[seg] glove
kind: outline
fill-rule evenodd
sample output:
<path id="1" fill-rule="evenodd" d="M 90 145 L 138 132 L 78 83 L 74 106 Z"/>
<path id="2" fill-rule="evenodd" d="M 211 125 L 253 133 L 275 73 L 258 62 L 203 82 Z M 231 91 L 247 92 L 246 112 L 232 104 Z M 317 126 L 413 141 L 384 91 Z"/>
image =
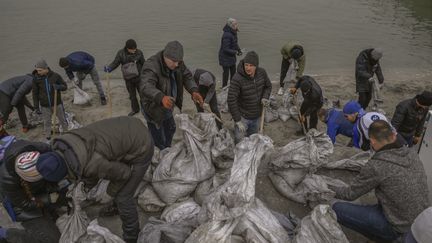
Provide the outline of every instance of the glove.
<path id="1" fill-rule="evenodd" d="M 264 107 L 268 107 L 270 104 L 270 100 L 265 98 L 263 98 L 261 99 L 261 103 Z"/>
<path id="2" fill-rule="evenodd" d="M 113 70 L 108 66 L 104 66 L 104 71 L 105 73 L 109 73 Z"/>
<path id="3" fill-rule="evenodd" d="M 203 109 L 206 111 L 211 111 L 210 106 L 208 103 L 204 103 L 203 105 Z"/>
<path id="4" fill-rule="evenodd" d="M 297 91 L 298 90 L 294 87 L 292 88 L 289 89 L 289 90 L 291 94 L 295 94 Z"/>
<path id="5" fill-rule="evenodd" d="M 192 99 L 196 104 L 197 102 L 200 106 L 204 106 L 203 105 L 204 102 L 202 96 L 197 92 L 193 92 L 192 95 Z"/>
<path id="6" fill-rule="evenodd" d="M 237 52 L 237 56 L 241 56 L 243 54 L 241 50 L 238 50 Z"/>
<path id="7" fill-rule="evenodd" d="M 164 108 L 168 109 L 172 109 L 174 105 L 174 98 L 169 96 L 164 96 L 162 99 L 162 104 Z"/>
<path id="8" fill-rule="evenodd" d="M 236 122 L 236 124 L 238 128 L 241 133 L 245 133 L 247 129 L 244 123 L 240 121 L 238 122 Z"/>
<path id="9" fill-rule="evenodd" d="M 369 78 L 369 82 L 372 83 L 376 82 L 374 81 L 376 80 L 372 77 L 373 78 Z"/>

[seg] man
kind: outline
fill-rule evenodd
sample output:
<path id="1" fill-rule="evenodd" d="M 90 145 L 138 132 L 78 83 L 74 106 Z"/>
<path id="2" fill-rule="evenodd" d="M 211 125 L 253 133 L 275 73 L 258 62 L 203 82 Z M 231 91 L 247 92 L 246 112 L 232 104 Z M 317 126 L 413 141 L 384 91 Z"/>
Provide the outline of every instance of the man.
<path id="1" fill-rule="evenodd" d="M 322 109 L 322 107 L 318 113 L 318 116 L 321 121 L 322 122 L 327 124 L 327 134 L 330 138 L 332 140 L 333 144 L 336 142 L 336 136 L 339 134 L 352 138 L 353 134 L 353 124 L 348 121 L 345 117 L 343 112 L 339 110 L 333 108 L 331 109 Z"/>
<path id="2" fill-rule="evenodd" d="M 305 67 L 305 56 L 303 47 L 300 43 L 295 41 L 291 41 L 284 45 L 281 49 L 282 58 L 280 76 L 280 87 L 277 94 L 282 95 L 284 92 L 284 86 L 285 82 L 284 81 L 286 77 L 288 71 L 292 72 L 296 72 L 295 77 L 297 80 L 303 75 Z M 290 67 L 294 68 L 294 70 L 289 70 Z M 292 79 L 287 81 L 293 81 Z"/>
<path id="3" fill-rule="evenodd" d="M 415 144 L 419 144 L 422 135 L 427 114 L 429 109 L 432 104 L 432 92 L 424 91 L 424 92 L 414 97 L 414 98 L 405 100 L 399 103 L 396 108 L 391 122 L 394 127 L 399 134 L 406 140 L 407 144 L 411 147 Z"/>
<path id="4" fill-rule="evenodd" d="M 271 82 L 264 68 L 259 67 L 259 57 L 254 51 L 250 51 L 246 55 L 244 59 L 240 61 L 237 67 L 237 71 L 233 78 L 229 88 L 227 101 L 228 103 L 229 110 L 235 123 L 235 128 L 234 132 L 235 138 L 235 142 L 238 143 L 245 135 L 248 136 L 258 132 L 260 123 L 259 122 L 262 112 L 263 106 L 269 106 L 270 104 L 269 98 L 271 93 Z"/>
<path id="5" fill-rule="evenodd" d="M 100 101 L 102 105 L 106 105 L 107 101 L 100 81 L 98 73 L 95 67 L 95 59 L 89 54 L 85 52 L 81 51 L 77 51 L 72 53 L 65 57 L 61 57 L 59 60 L 59 66 L 65 69 L 66 74 L 70 80 L 74 82 L 82 90 L 82 82 L 85 78 L 88 73 L 91 77 L 98 91 L 100 97 Z M 76 78 L 73 73 L 73 72 L 76 72 Z"/>
<path id="6" fill-rule="evenodd" d="M 183 101 L 183 86 L 192 96 L 192 100 L 202 106 L 203 100 L 194 81 L 191 73 L 183 61 L 183 46 L 177 41 L 171 41 L 166 45 L 164 49 L 148 59 L 144 64 L 141 74 L 141 78 L 139 86 L 141 99 L 143 100 L 143 108 L 144 116 L 148 123 L 148 127 L 152 135 L 155 145 L 161 150 L 171 146 L 172 139 L 176 129 L 175 122 L 173 116 L 174 104 L 181 110 Z"/>
<path id="7" fill-rule="evenodd" d="M 408 148 L 398 141 L 396 134 L 389 123 L 383 120 L 372 122 L 368 132 L 371 142 L 371 146 L 376 153 L 372 157 L 364 166 L 348 187 L 339 187 L 328 185 L 336 194 L 335 198 L 352 201 L 374 189 L 378 204 L 365 206 L 346 202 L 335 202 L 332 207 L 336 214 L 339 223 L 360 233 L 377 242 L 390 242 L 396 239 L 408 231 L 415 218 L 430 205 L 428 198 L 427 179 L 423 166 L 416 151 Z"/>
<path id="8" fill-rule="evenodd" d="M 36 63 L 35 68 L 33 75 L 34 76 L 32 89 L 34 106 L 37 111 L 42 114 L 43 119 L 44 123 L 44 131 L 47 141 L 50 141 L 51 137 L 52 115 L 56 108 L 56 114 L 63 131 L 68 130 L 68 125 L 65 116 L 64 108 L 61 96 L 61 91 L 67 91 L 67 85 L 59 74 L 52 71 L 48 66 L 45 60 L 41 60 Z M 57 93 L 57 98 L 55 102 L 55 93 Z"/>
<path id="9" fill-rule="evenodd" d="M 139 105 L 136 93 L 139 92 L 139 88 L 140 74 L 142 67 L 145 61 L 144 56 L 142 51 L 138 49 L 135 40 L 130 39 L 126 41 L 125 47 L 119 50 L 113 62 L 107 66 L 104 67 L 104 71 L 109 73 L 116 69 L 121 63 L 122 67 L 122 71 L 123 77 L 125 81 L 127 90 L 129 94 L 129 98 L 131 102 L 131 107 L 132 111 L 127 116 L 132 116 L 140 111 L 140 105 Z"/>
<path id="10" fill-rule="evenodd" d="M 220 120 L 221 116 L 217 106 L 216 87 L 216 80 L 214 75 L 210 72 L 203 69 L 197 69 L 193 71 L 192 70 L 192 74 L 195 82 L 198 87 L 199 92 L 202 97 L 204 97 L 204 103 L 202 107 L 197 103 L 196 106 L 198 112 L 210 111 L 216 115 Z M 219 129 L 221 129 L 222 125 L 220 121 L 216 120 L 216 123 Z"/>
<path id="11" fill-rule="evenodd" d="M 361 51 L 356 60 L 356 68 L 355 72 L 356 82 L 356 91 L 359 95 L 358 101 L 363 109 L 366 110 L 372 97 L 374 86 L 376 91 L 380 90 L 376 88 L 376 80 L 372 77 L 376 74 L 379 84 L 383 84 L 384 79 L 379 61 L 382 58 L 383 54 L 382 50 L 379 48 L 372 49 L 368 49 Z M 382 100 L 376 100 L 376 102 L 382 102 Z"/>
<path id="12" fill-rule="evenodd" d="M 241 56 L 242 52 L 238 44 L 237 32 L 239 32 L 238 25 L 238 21 L 233 18 L 228 18 L 227 23 L 223 29 L 223 35 L 221 39 L 221 45 L 219 51 L 219 63 L 221 67 L 222 65 L 223 71 L 223 76 L 222 83 L 223 87 L 227 86 L 228 82 L 228 77 L 231 81 L 236 71 L 236 55 Z"/>
<path id="13" fill-rule="evenodd" d="M 300 88 L 304 100 L 300 108 L 300 121 L 303 125 L 307 131 L 312 128 L 316 129 L 318 121 L 318 112 L 321 108 L 323 104 L 323 97 L 321 88 L 315 80 L 309 76 L 305 75 L 300 77 L 295 86 L 289 90 L 292 94 L 296 94 L 297 90 Z M 296 132 L 296 135 L 300 135 L 304 133 L 302 128 Z M 309 127 L 307 118 L 309 115 Z"/>
<path id="14" fill-rule="evenodd" d="M 26 96 L 32 89 L 33 76 L 30 74 L 26 74 L 28 75 L 17 76 L 9 79 L 0 83 L 0 120 L 6 123 L 8 119 L 13 107 L 17 109 L 20 121 L 22 125 L 22 130 L 25 134 L 30 129 L 34 128 L 35 126 L 28 123 L 27 117 L 26 115 L 25 106 L 29 107 L 33 112 L 34 108 L 27 99 Z"/>

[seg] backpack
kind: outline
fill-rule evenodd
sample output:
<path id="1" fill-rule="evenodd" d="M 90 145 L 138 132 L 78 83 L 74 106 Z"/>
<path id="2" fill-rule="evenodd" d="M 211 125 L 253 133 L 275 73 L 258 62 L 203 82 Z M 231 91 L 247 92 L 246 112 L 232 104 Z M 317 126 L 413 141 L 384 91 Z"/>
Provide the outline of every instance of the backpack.
<path id="1" fill-rule="evenodd" d="M 139 75 L 138 67 L 137 66 L 136 61 L 132 62 L 130 62 L 125 64 L 121 66 L 121 70 L 123 75 L 123 77 L 125 80 L 129 80 L 138 77 Z"/>

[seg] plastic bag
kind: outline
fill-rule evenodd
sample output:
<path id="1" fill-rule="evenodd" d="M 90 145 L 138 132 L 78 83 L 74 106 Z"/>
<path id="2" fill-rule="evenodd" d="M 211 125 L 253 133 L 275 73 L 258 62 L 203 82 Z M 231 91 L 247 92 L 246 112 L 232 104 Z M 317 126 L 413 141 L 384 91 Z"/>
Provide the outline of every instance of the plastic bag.
<path id="1" fill-rule="evenodd" d="M 138 196 L 138 205 L 146 212 L 157 212 L 162 211 L 162 210 L 166 205 L 159 197 L 154 191 L 151 185 L 147 185 L 143 192 Z"/>
<path id="2" fill-rule="evenodd" d="M 197 216 L 200 211 L 201 207 L 192 199 L 182 202 L 173 204 L 165 208 L 160 217 L 160 218 L 168 223 L 172 223 L 186 221 L 190 223 L 189 225 L 196 225 L 197 227 L 198 223 Z"/>
<path id="3" fill-rule="evenodd" d="M 73 113 L 69 112 L 65 112 L 66 122 L 67 120 L 68 126 L 68 130 L 70 130 L 80 128 L 82 127 L 82 125 L 76 121 L 75 116 Z"/>
<path id="4" fill-rule="evenodd" d="M 90 103 L 91 99 L 90 95 L 81 89 L 75 84 L 74 85 L 74 93 L 73 104 L 78 105 L 85 105 Z"/>
<path id="5" fill-rule="evenodd" d="M 154 217 L 150 217 L 147 223 L 143 228 L 139 234 L 138 238 L 137 243 L 167 243 L 165 242 L 174 243 L 183 243 L 186 239 L 192 232 L 193 229 L 192 226 L 176 222 L 177 223 L 168 223 L 161 220 L 155 219 Z"/>
<path id="6" fill-rule="evenodd" d="M 217 94 L 217 103 L 219 111 L 225 113 L 229 112 L 228 104 L 227 102 L 229 87 L 229 85 L 228 85 L 224 87 L 223 87 L 221 91 L 218 93 Z"/>
<path id="7" fill-rule="evenodd" d="M 230 171 L 226 169 L 227 170 L 221 170 L 217 171 L 215 175 L 211 178 L 207 180 L 200 183 L 196 188 L 194 195 L 194 199 L 200 206 L 204 202 L 205 198 L 217 190 L 217 188 L 223 184 L 229 179 L 230 175 Z"/>
<path id="8" fill-rule="evenodd" d="M 230 133 L 227 129 L 223 128 L 214 136 L 213 140 L 213 144 L 211 148 L 212 161 L 216 168 L 224 169 L 231 168 L 233 163 L 234 157 L 234 150 L 235 146 L 234 141 Z"/>
<path id="9" fill-rule="evenodd" d="M 311 214 L 305 217 L 301 221 L 301 225 L 295 238 L 293 243 L 347 243 L 349 242 L 346 237 L 338 223 L 336 219 L 336 215 L 329 205 L 317 205 L 313 210 Z"/>
<path id="10" fill-rule="evenodd" d="M 100 226 L 97 219 L 92 220 L 87 228 L 87 234 L 81 237 L 79 240 L 80 243 L 124 243 L 124 242 L 121 238 L 114 234 L 108 229 L 104 227 Z"/>
<path id="11" fill-rule="evenodd" d="M 265 107 L 265 110 L 264 121 L 267 123 L 275 121 L 279 119 L 279 116 L 278 111 L 270 107 Z"/>
<path id="12" fill-rule="evenodd" d="M 107 188 L 110 182 L 110 181 L 102 179 L 100 180 L 99 180 L 96 186 L 95 186 L 88 192 L 87 197 L 86 195 L 87 200 L 91 200 L 103 204 L 111 202 L 113 199 L 112 197 L 107 194 Z"/>
<path id="13" fill-rule="evenodd" d="M 73 189 L 67 193 L 67 197 L 72 198 L 73 206 L 73 211 L 71 215 L 64 214 L 57 219 L 56 224 L 61 234 L 60 242 L 65 243 L 71 243 L 76 242 L 81 236 L 85 234 L 90 221 L 87 216 L 85 212 L 81 208 L 81 203 L 86 200 L 86 194 L 84 191 L 84 183 L 80 181 Z"/>
<path id="14" fill-rule="evenodd" d="M 371 156 L 370 152 L 361 152 L 349 158 L 336 161 L 334 161 L 324 164 L 323 167 L 331 169 L 344 169 L 354 171 L 360 171 L 363 166 L 368 162 Z"/>

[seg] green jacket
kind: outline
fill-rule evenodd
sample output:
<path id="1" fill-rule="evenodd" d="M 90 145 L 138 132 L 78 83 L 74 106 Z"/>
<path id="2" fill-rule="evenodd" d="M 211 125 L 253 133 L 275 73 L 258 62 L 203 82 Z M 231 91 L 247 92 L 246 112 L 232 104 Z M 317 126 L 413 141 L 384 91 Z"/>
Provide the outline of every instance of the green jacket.
<path id="1" fill-rule="evenodd" d="M 281 48 L 281 53 L 284 59 L 291 59 L 290 53 L 293 48 L 297 46 L 299 46 L 303 48 L 301 44 L 299 42 L 295 41 L 291 41 L 287 43 Z M 298 61 L 299 69 L 297 73 L 297 77 L 299 77 L 303 76 L 304 71 L 305 67 L 305 54 L 303 54 Z M 304 52 L 304 49 L 303 50 Z"/>

